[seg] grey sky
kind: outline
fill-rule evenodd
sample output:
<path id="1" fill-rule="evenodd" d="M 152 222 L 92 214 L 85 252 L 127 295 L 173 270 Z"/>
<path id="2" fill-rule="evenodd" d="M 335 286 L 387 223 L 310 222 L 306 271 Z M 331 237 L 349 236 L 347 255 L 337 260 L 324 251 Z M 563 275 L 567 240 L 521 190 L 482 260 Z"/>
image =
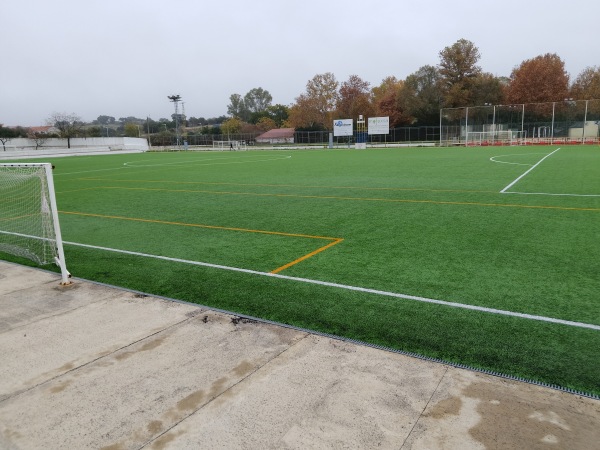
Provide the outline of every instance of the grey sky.
<path id="1" fill-rule="evenodd" d="M 340 83 L 354 73 L 375 86 L 390 75 L 403 79 L 424 65 L 438 65 L 440 51 L 463 37 L 471 41 L 479 48 L 482 57 L 479 63 L 484 71 L 506 76 L 523 61 L 547 53 L 557 53 L 565 63 L 572 80 L 586 67 L 600 65 L 600 1 L 574 0 L 564 3 L 533 0 L 478 1 L 466 0 L 415 2 L 384 0 L 320 0 L 224 0 L 220 1 L 157 0 L 7 0 L 0 6 L 2 54 L 0 77 L 0 124 L 29 126 L 44 124 L 52 112 L 76 113 L 88 122 L 100 115 L 150 117 L 156 120 L 172 115 L 173 109 L 166 96 L 176 94 L 182 95 L 187 116 L 208 118 L 226 114 L 230 94 L 243 94 L 259 86 L 273 94 L 273 103 L 289 105 L 305 88 L 306 82 L 318 73 L 333 72 Z"/>

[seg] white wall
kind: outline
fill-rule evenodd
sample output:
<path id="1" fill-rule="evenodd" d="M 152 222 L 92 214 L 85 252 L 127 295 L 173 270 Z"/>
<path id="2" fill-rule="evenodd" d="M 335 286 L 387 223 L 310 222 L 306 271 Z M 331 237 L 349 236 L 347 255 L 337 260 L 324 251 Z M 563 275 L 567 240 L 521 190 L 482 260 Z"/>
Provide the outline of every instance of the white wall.
<path id="1" fill-rule="evenodd" d="M 67 143 L 66 139 L 48 139 L 43 145 L 37 149 L 33 140 L 19 138 L 7 142 L 5 151 L 0 144 L 0 160 L 55 157 L 82 155 L 110 154 L 115 152 L 130 153 L 144 152 L 148 150 L 148 145 L 146 140 L 142 138 L 79 138 L 71 140 L 71 148 L 67 149 Z"/>
<path id="2" fill-rule="evenodd" d="M 119 150 L 139 150 L 144 151 L 148 150 L 148 144 L 146 139 L 142 138 L 138 138 L 116 137 L 112 138 L 100 137 L 92 138 L 71 138 L 71 148 L 90 149 Z M 35 140 L 24 138 L 14 138 L 6 143 L 6 148 L 11 150 L 32 149 L 36 149 L 36 144 Z M 58 148 L 63 149 L 67 149 L 67 139 L 59 138 L 49 138 L 37 149 L 54 149 Z M 0 151 L 3 149 L 0 146 Z"/>

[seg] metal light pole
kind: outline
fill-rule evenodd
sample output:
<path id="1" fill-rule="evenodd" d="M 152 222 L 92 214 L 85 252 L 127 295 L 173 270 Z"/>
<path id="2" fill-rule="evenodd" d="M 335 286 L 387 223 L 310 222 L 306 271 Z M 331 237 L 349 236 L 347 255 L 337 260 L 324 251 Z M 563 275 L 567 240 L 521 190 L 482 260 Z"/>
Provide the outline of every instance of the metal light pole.
<path id="1" fill-rule="evenodd" d="M 180 144 L 179 124 L 178 121 L 178 107 L 179 103 L 181 100 L 181 96 L 179 95 L 171 95 L 173 96 L 168 96 L 169 100 L 174 103 L 175 111 L 175 117 L 176 139 L 176 144 L 178 148 Z"/>

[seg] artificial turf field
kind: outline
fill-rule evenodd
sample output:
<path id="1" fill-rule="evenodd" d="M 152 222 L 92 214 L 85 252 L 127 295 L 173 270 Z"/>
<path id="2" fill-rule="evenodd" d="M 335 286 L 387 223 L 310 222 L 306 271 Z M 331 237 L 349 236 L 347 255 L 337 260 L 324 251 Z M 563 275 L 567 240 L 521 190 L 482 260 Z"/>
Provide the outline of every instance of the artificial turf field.
<path id="1" fill-rule="evenodd" d="M 594 395 L 600 395 L 600 150 L 596 146 L 416 148 L 147 153 L 51 158 L 68 269 L 75 276 L 319 331 L 458 363 L 565 387 Z M 27 263 L 20 259 L 0 252 L 1 259 Z"/>

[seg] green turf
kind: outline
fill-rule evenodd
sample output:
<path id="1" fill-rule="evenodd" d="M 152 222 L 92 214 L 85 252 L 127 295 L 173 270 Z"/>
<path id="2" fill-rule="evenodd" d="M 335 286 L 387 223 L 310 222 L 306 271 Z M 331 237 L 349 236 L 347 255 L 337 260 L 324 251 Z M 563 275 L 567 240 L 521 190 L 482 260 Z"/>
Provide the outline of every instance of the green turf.
<path id="1" fill-rule="evenodd" d="M 600 325 L 600 165 L 600 148 L 596 146 L 562 147 L 503 194 L 499 192 L 557 147 L 423 148 L 344 150 L 153 153 L 53 159 L 63 238 L 67 241 L 267 272 L 278 270 L 285 275 Z M 600 394 L 599 331 L 489 314 L 236 272 L 65 245 L 68 268 L 76 276 L 194 302 L 506 373 Z"/>

